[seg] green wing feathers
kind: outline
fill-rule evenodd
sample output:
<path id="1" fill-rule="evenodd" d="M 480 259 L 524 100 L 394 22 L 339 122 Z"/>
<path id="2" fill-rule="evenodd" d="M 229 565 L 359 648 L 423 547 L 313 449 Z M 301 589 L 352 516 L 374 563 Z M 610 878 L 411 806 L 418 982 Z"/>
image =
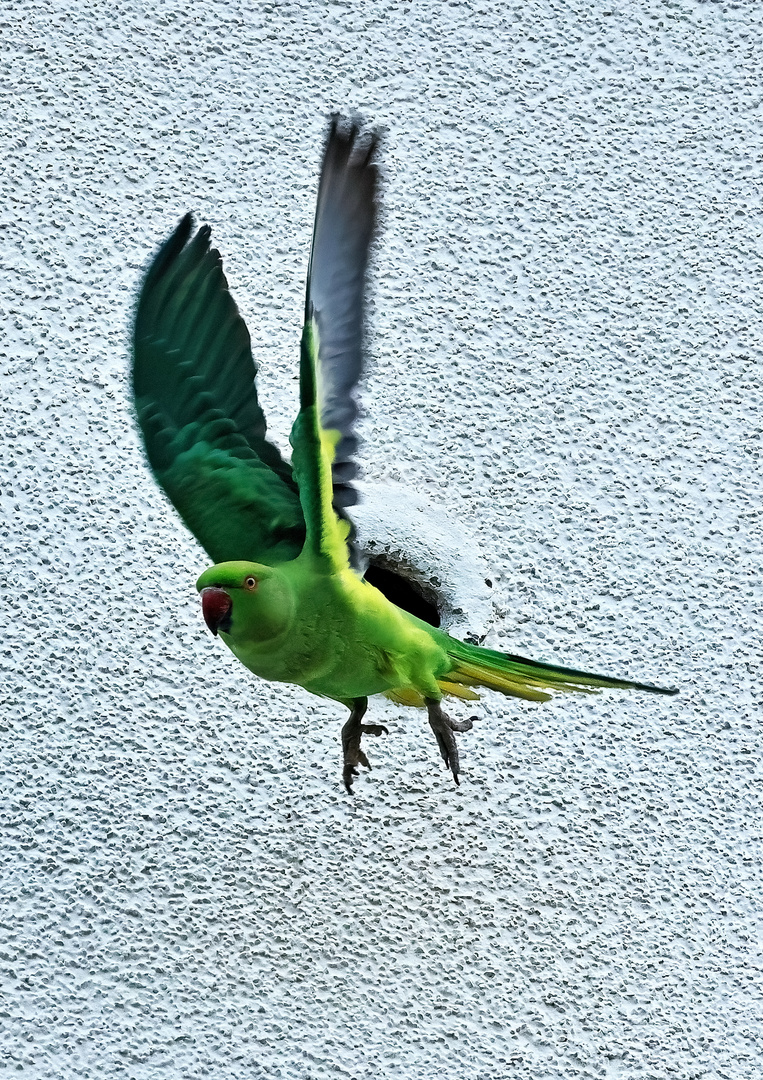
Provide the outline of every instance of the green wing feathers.
<path id="1" fill-rule="evenodd" d="M 141 290 L 135 319 L 133 381 L 136 408 L 149 462 L 156 478 L 182 517 L 214 562 L 243 559 L 270 564 L 297 557 L 302 547 L 306 530 L 297 488 L 291 468 L 266 438 L 266 422 L 258 402 L 249 334 L 229 292 L 219 253 L 210 247 L 210 228 L 202 227 L 191 240 L 192 220 L 188 214 L 154 259 Z"/>
<path id="2" fill-rule="evenodd" d="M 376 214 L 377 168 L 371 160 L 377 139 L 373 134 L 360 139 L 358 128 L 333 119 L 324 152 L 306 293 L 306 313 L 301 366 L 301 410 L 291 434 L 297 478 L 266 435 L 266 422 L 257 398 L 249 334 L 229 292 L 218 251 L 210 247 L 210 230 L 205 225 L 192 237 L 192 218 L 187 215 L 154 259 L 141 290 L 135 319 L 133 385 L 136 408 L 149 462 L 158 481 L 186 523 L 214 562 L 245 560 L 272 564 L 296 558 L 306 545 L 336 568 L 347 566 L 352 529 L 342 510 L 357 500 L 350 481 L 355 474 L 353 425 L 357 415 L 354 391 L 361 372 L 365 275 Z"/>

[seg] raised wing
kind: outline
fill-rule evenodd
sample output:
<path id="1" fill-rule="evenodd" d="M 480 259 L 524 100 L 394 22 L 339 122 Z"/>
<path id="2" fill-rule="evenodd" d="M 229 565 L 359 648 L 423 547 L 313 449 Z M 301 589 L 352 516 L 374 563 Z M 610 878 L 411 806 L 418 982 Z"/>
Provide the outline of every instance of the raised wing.
<path id="1" fill-rule="evenodd" d="M 192 218 L 187 214 L 154 259 L 141 289 L 135 318 L 133 384 L 136 409 L 150 465 L 160 485 L 213 562 L 244 560 L 273 564 L 297 557 L 304 543 L 305 527 L 298 491 L 290 467 L 266 438 L 266 423 L 257 398 L 249 334 L 229 292 L 218 250 L 210 248 L 210 229 L 204 225 L 191 240 Z"/>
<path id="2" fill-rule="evenodd" d="M 335 515 L 331 505 L 339 509 L 356 503 L 357 495 L 350 483 L 357 470 L 352 456 L 358 444 L 352 430 L 359 410 L 353 394 L 361 372 L 365 281 L 369 249 L 375 226 L 378 173 L 373 157 L 379 138 L 373 133 L 360 137 L 358 127 L 334 117 L 329 131 L 322 166 L 306 292 L 305 319 L 301 356 L 301 410 L 291 434 L 294 457 L 307 529 L 308 544 L 334 561 L 346 564 L 348 523 Z"/>
<path id="3" fill-rule="evenodd" d="M 362 372 L 364 300 L 369 249 L 376 222 L 378 171 L 372 157 L 379 141 L 376 132 L 360 137 L 357 125 L 342 127 L 340 118 L 335 116 L 330 127 L 322 165 L 306 291 L 305 324 L 313 318 L 317 325 L 318 354 L 317 401 L 322 429 L 340 432 L 332 468 L 335 506 L 348 506 L 357 502 L 357 493 L 349 484 L 358 471 L 353 457 L 358 445 L 353 430 L 358 411 L 354 390 Z"/>

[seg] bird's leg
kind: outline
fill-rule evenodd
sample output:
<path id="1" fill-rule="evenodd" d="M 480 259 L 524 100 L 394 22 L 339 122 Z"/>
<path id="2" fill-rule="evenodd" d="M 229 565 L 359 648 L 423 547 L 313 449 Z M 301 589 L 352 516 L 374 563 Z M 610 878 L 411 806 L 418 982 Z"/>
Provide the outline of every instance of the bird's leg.
<path id="1" fill-rule="evenodd" d="M 343 769 L 343 779 L 346 790 L 349 794 L 353 794 L 352 785 L 354 779 L 358 774 L 358 764 L 370 769 L 370 764 L 360 745 L 362 734 L 377 736 L 388 733 L 388 729 L 382 725 L 370 725 L 361 723 L 368 706 L 368 701 L 367 697 L 354 698 L 350 715 L 341 732 L 344 762 Z"/>
<path id="2" fill-rule="evenodd" d="M 431 727 L 434 733 L 443 760 L 452 773 L 455 783 L 459 785 L 459 756 L 454 732 L 463 732 L 471 730 L 473 726 L 472 719 L 458 721 L 450 719 L 442 710 L 440 701 L 430 698 L 425 698 L 429 721 Z"/>

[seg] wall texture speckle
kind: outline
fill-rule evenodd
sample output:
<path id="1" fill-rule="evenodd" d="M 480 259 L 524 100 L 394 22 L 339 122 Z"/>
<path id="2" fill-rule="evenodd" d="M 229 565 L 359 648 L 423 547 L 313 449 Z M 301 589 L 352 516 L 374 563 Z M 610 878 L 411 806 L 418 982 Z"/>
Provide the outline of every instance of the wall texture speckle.
<path id="1" fill-rule="evenodd" d="M 761 344 L 761 7 L 755 3 L 478 3 L 372 0 L 356 4 L 20 0 L 2 16 L 4 113 L 0 221 L 4 320 L 0 353 L 3 708 L 0 712 L 0 1073 L 35 1078 L 404 1078 L 408 1080 L 754 1080 L 763 1066 L 761 724 Z M 296 405 L 301 301 L 325 117 L 334 107 L 355 108 L 385 129 L 383 227 L 374 254 L 361 462 L 369 485 L 399 485 L 453 517 L 492 581 L 488 644 L 515 652 L 681 687 L 675 700 L 612 692 L 533 707 L 486 694 L 475 731 L 463 738 L 464 782 L 454 790 L 420 713 L 374 702 L 391 735 L 369 747 L 374 766 L 349 798 L 341 791 L 337 708 L 292 688 L 258 683 L 204 629 L 193 584 L 207 560 L 150 480 L 133 423 L 127 381 L 130 318 L 142 267 L 186 209 L 209 223 L 254 342 L 263 404 L 282 448 Z"/>

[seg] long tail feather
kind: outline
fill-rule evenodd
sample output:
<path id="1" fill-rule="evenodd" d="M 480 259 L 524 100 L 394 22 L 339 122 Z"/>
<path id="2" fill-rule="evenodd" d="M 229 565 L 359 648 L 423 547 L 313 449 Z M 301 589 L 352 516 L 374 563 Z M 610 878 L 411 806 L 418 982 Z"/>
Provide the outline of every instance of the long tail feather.
<path id="1" fill-rule="evenodd" d="M 453 661 L 453 667 L 439 680 L 445 693 L 453 693 L 452 684 L 469 687 L 482 686 L 513 696 L 535 701 L 548 701 L 553 695 L 550 691 L 572 691 L 595 694 L 602 688 L 632 689 L 670 695 L 679 691 L 649 684 L 601 675 L 535 661 L 516 655 L 506 654 L 460 642 L 443 634 L 441 643 Z"/>

